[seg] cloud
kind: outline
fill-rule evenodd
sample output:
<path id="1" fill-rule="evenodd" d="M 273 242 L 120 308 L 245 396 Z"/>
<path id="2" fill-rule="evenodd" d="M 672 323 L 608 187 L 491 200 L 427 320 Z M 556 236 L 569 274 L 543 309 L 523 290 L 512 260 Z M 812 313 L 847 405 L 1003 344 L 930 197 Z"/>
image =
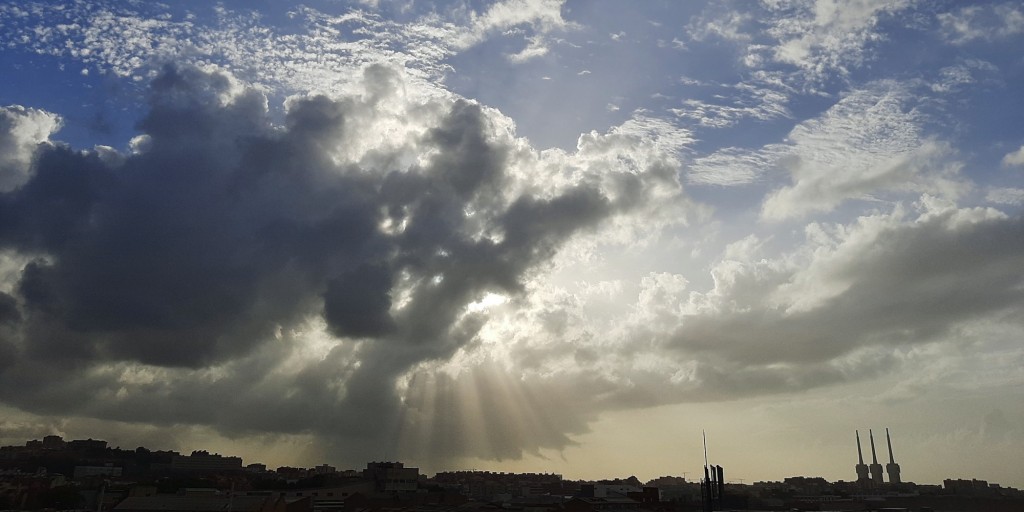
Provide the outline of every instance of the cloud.
<path id="1" fill-rule="evenodd" d="M 1024 305 L 1019 280 L 1011 269 L 1021 263 L 1018 244 L 1006 241 L 1020 236 L 1024 223 L 1021 218 L 1010 218 L 990 209 L 956 209 L 926 196 L 916 218 L 898 208 L 891 213 L 861 217 L 852 226 L 808 224 L 805 246 L 781 258 L 765 259 L 754 242 L 732 251 L 733 259 L 722 259 L 713 269 L 715 287 L 707 293 L 692 293 L 678 328 L 667 346 L 699 362 L 697 376 L 704 374 L 705 386 L 719 388 L 718 396 L 797 389 L 860 379 L 876 371 L 886 371 L 897 362 L 890 359 L 892 347 L 950 339 L 965 335 L 957 326 L 985 318 L 996 324 L 1020 325 L 1012 313 Z"/>
<path id="2" fill-rule="evenodd" d="M 701 16 L 691 22 L 687 28 L 690 38 L 695 41 L 702 41 L 712 38 L 720 38 L 728 41 L 745 42 L 751 40 L 751 35 L 745 31 L 753 16 L 749 14 L 734 11 L 730 11 L 713 16 Z M 677 47 L 682 48 L 687 46 L 680 41 Z"/>
<path id="3" fill-rule="evenodd" d="M 471 23 L 469 32 L 463 39 L 461 44 L 468 46 L 483 40 L 488 33 L 505 30 L 514 27 L 524 25 L 530 26 L 540 33 L 546 33 L 558 30 L 564 30 L 571 25 L 562 17 L 561 11 L 564 0 L 506 0 L 494 4 L 481 14 L 474 12 L 470 14 Z"/>
<path id="4" fill-rule="evenodd" d="M 535 283 L 503 322 L 499 315 L 487 326 L 501 343 L 480 345 L 468 351 L 487 360 L 502 360 L 501 366 L 488 361 L 488 376 L 518 379 L 512 390 L 540 388 L 554 400 L 571 399 L 573 405 L 531 409 L 541 424 L 564 424 L 567 432 L 577 432 L 594 412 L 649 407 L 657 404 L 737 398 L 798 391 L 865 380 L 898 371 L 906 362 L 900 351 L 937 342 L 958 345 L 984 342 L 967 326 L 1021 327 L 1014 313 L 1024 304 L 1016 268 L 1021 262 L 1019 244 L 1003 241 L 1019 240 L 1024 222 L 990 209 L 959 209 L 927 195 L 909 212 L 898 206 L 890 212 L 863 216 L 848 224 L 807 224 L 804 241 L 794 249 L 769 258 L 764 241 L 749 236 L 730 245 L 712 267 L 713 287 L 707 291 L 696 288 L 679 274 L 648 273 L 632 297 L 624 283 L 605 283 L 578 289 Z M 449 390 L 443 400 L 471 406 L 474 401 L 454 397 L 466 391 Z M 456 366 L 445 369 L 454 380 L 471 379 Z"/>
<path id="5" fill-rule="evenodd" d="M 509 57 L 516 63 L 546 54 L 551 34 L 575 28 L 561 16 L 561 0 L 508 0 L 490 5 L 485 11 L 455 10 L 445 15 L 431 12 L 404 23 L 388 19 L 371 7 L 347 9 L 343 14 L 334 14 L 306 6 L 296 6 L 287 15 L 298 28 L 284 30 L 267 24 L 263 16 L 256 10 L 232 10 L 218 4 L 211 12 L 200 10 L 180 16 L 161 4 L 133 5 L 105 1 L 57 6 L 42 2 L 27 2 L 24 7 L 0 6 L 0 20 L 7 29 L 0 37 L 1 44 L 44 55 L 67 56 L 94 68 L 145 84 L 155 76 L 163 62 L 186 62 L 200 66 L 217 65 L 248 81 L 285 95 L 315 91 L 335 94 L 360 92 L 359 71 L 370 63 L 385 63 L 407 69 L 410 93 L 448 95 L 437 83 L 450 69 L 446 59 L 491 38 L 522 39 L 526 46 Z M 65 22 L 52 24 L 54 18 Z"/>
<path id="6" fill-rule="evenodd" d="M 1007 167 L 1014 166 L 1024 166 L 1024 146 L 1015 151 L 1010 152 L 1003 157 L 1001 161 L 1002 165 Z"/>
<path id="7" fill-rule="evenodd" d="M 770 148 L 762 148 L 756 151 L 743 148 L 735 148 L 729 147 L 720 149 L 709 155 L 695 159 L 687 170 L 687 181 L 696 184 L 708 184 L 725 186 L 747 184 L 760 180 L 764 174 L 776 166 L 775 160 L 780 157 Z"/>
<path id="8" fill-rule="evenodd" d="M 958 165 L 949 163 L 948 147 L 937 141 L 927 139 L 922 132 L 926 117 L 914 106 L 911 91 L 898 83 L 882 82 L 868 88 L 849 93 L 819 118 L 801 123 L 789 133 L 789 144 L 779 162 L 791 175 L 792 185 L 780 188 L 771 193 L 763 203 L 762 214 L 765 219 L 778 220 L 802 216 L 808 213 L 829 211 L 848 199 L 874 199 L 876 195 L 900 192 L 924 192 L 956 198 L 967 185 L 957 176 Z"/>
<path id="9" fill-rule="evenodd" d="M 762 121 L 792 117 L 787 106 L 793 89 L 785 85 L 779 74 L 757 71 L 745 82 L 723 86 L 724 94 L 713 95 L 714 102 L 695 99 L 687 99 L 682 102 L 683 107 L 668 109 L 679 119 L 693 122 L 701 127 L 712 128 L 723 128 L 732 127 L 747 119 L 754 119 Z M 684 78 L 682 82 L 691 85 L 703 85 Z M 730 104 L 723 104 L 726 97 L 730 100 Z"/>
<path id="10" fill-rule="evenodd" d="M 508 58 L 511 62 L 517 63 L 521 63 L 537 57 L 541 57 L 549 52 L 549 49 L 545 41 L 539 38 L 531 38 L 527 46 L 520 51 L 509 55 Z"/>
<path id="11" fill-rule="evenodd" d="M 977 41 L 991 42 L 1012 37 L 1024 33 L 1024 11 L 1018 5 L 1011 3 L 1002 4 L 976 5 L 962 7 L 954 12 L 940 13 L 938 19 L 943 34 L 947 40 L 954 44 L 961 45 Z"/>
<path id="12" fill-rule="evenodd" d="M 890 212 L 864 216 L 848 224 L 808 224 L 801 244 L 771 257 L 764 241 L 750 235 L 731 244 L 711 267 L 713 286 L 703 290 L 676 273 L 650 273 L 636 287 L 624 282 L 603 282 L 580 287 L 533 282 L 514 308 L 495 313 L 482 338 L 492 340 L 462 352 L 461 363 L 430 367 L 445 374 L 443 388 L 428 393 L 436 403 L 458 403 L 456 417 L 502 417 L 518 432 L 549 428 L 533 449 L 555 445 L 553 432 L 579 433 L 597 412 L 687 402 L 717 401 L 795 392 L 867 380 L 901 372 L 907 364 L 941 364 L 946 351 L 931 346 L 968 348 L 988 341 L 986 332 L 1021 328 L 1016 312 L 1024 305 L 1019 272 L 1024 221 L 987 208 L 960 208 L 926 195 L 910 211 L 898 206 Z M 471 390 L 482 377 L 466 369 L 465 361 L 477 361 L 492 381 L 530 406 L 510 407 L 510 416 L 481 410 Z M 436 439 L 419 429 L 413 439 Z"/>
<path id="13" fill-rule="evenodd" d="M 694 183 L 722 185 L 740 185 L 764 180 L 775 171 L 782 170 L 788 173 L 792 184 L 776 188 L 767 195 L 762 206 L 762 217 L 771 221 L 802 217 L 814 212 L 828 212 L 850 199 L 873 200 L 896 197 L 901 193 L 928 193 L 957 198 L 969 185 L 958 173 L 959 168 L 948 145 L 925 135 L 925 130 L 931 120 L 918 100 L 913 85 L 883 80 L 849 92 L 819 116 L 796 124 L 784 141 L 755 148 L 725 147 L 695 159 L 688 170 L 687 179 Z"/>
<path id="14" fill-rule="evenodd" d="M 977 83 L 979 80 L 979 75 L 987 75 L 991 76 L 998 72 L 998 68 L 989 62 L 975 59 L 969 59 L 952 66 L 943 67 L 939 72 L 939 78 L 930 86 L 934 92 L 941 93 L 958 92 L 964 89 L 965 86 Z"/>
<path id="15" fill-rule="evenodd" d="M 1016 205 L 1024 205 L 1024 189 L 1020 188 L 1006 187 L 1004 188 L 993 188 L 986 193 L 986 201 L 997 204 Z"/>
<path id="16" fill-rule="evenodd" d="M 898 11 L 908 6 L 910 2 L 881 0 L 871 0 L 856 2 L 837 2 L 833 0 L 817 0 L 813 2 L 780 2 L 769 8 L 777 14 L 785 13 L 785 17 L 776 18 L 768 31 L 779 43 L 771 49 L 774 61 L 795 65 L 813 77 L 823 77 L 828 71 L 837 71 L 843 74 L 849 72 L 851 66 L 860 66 L 867 58 L 867 45 L 879 37 L 875 29 L 879 17 L 885 13 Z"/>
<path id="17" fill-rule="evenodd" d="M 855 399 L 879 415 L 912 404 L 931 425 L 949 419 L 948 396 L 987 396 L 980 418 L 1004 404 L 1020 387 L 1021 218 L 957 203 L 973 199 L 1015 213 L 1024 196 L 1010 181 L 998 188 L 958 163 L 970 127 L 930 117 L 971 105 L 975 85 L 998 81 L 997 56 L 949 57 L 904 82 L 864 80 L 902 65 L 902 53 L 877 54 L 934 17 L 900 2 L 770 1 L 732 12 L 740 4 L 716 3 L 675 44 L 696 79 L 638 73 L 633 85 L 658 89 L 595 94 L 598 115 L 612 97 L 623 124 L 581 134 L 574 147 L 540 150 L 518 136 L 513 119 L 443 88 L 486 53 L 516 63 L 546 55 L 550 87 L 579 88 L 557 74 L 606 70 L 608 55 L 586 51 L 619 28 L 574 29 L 594 13 L 564 10 L 561 2 L 508 1 L 443 10 L 391 5 L 297 7 L 279 16 L 217 6 L 186 13 L 158 5 L 98 1 L 55 7 L 40 1 L 0 6 L 0 45 L 56 58 L 73 73 L 88 67 L 93 79 L 129 80 L 150 97 L 137 137 L 116 147 L 77 148 L 55 141 L 58 115 L 12 105 L 2 112 L 13 184 L 0 188 L 0 412 L 0 436 L 20 443 L 32 429 L 87 436 L 103 430 L 119 441 L 190 450 L 203 445 L 265 461 L 267 444 L 293 449 L 279 463 L 361 463 L 368 459 L 403 459 L 433 470 L 467 465 L 468 461 L 564 456 L 578 466 L 576 442 L 599 454 L 603 427 L 639 408 L 687 403 L 657 410 L 665 416 L 789 405 L 785 415 L 801 419 Z M 507 102 L 525 121 L 544 102 L 519 102 L 463 75 L 459 86 Z M 694 203 L 681 189 L 680 178 L 691 184 L 747 187 L 701 189 L 713 206 Z M 1021 142 L 996 142 L 997 160 Z M 649 98 L 646 110 L 614 98 Z M 736 47 L 735 67 L 720 58 L 730 45 Z M 637 44 L 672 39 L 654 32 Z M 996 416 L 984 432 L 1004 433 Z M 832 425 L 865 415 L 848 411 Z"/>
<path id="18" fill-rule="evenodd" d="M 384 65 L 365 69 L 361 94 L 332 98 L 318 95 L 291 97 L 282 126 L 271 121 L 266 96 L 225 73 L 188 66 L 167 66 L 151 83 L 148 115 L 137 124 L 144 133 L 130 154 L 77 150 L 55 143 L 36 145 L 27 182 L 0 195 L 0 249 L 20 256 L 16 287 L 0 296 L 0 345 L 6 366 L 0 370 L 1 400 L 26 410 L 130 422 L 209 426 L 225 434 L 315 432 L 353 460 L 372 456 L 379 444 L 393 443 L 401 427 L 404 398 L 396 385 L 422 365 L 446 361 L 478 343 L 489 312 L 470 307 L 492 294 L 515 298 L 527 293 L 529 281 L 573 240 L 601 233 L 603 243 L 614 243 L 608 229 L 627 237 L 656 222 L 679 222 L 678 209 L 665 209 L 663 221 L 652 214 L 666 203 L 686 204 L 677 179 L 676 149 L 688 138 L 642 117 L 609 133 L 582 136 L 577 152 L 536 152 L 513 134 L 511 121 L 466 99 L 414 99 L 404 94 L 406 76 Z M 566 428 L 579 430 L 579 421 L 549 428 L 540 439 L 513 438 L 516 445 L 490 453 L 468 444 L 455 454 L 503 457 L 533 443 L 563 444 Z M 31 377 L 56 366 L 55 378 L 44 381 Z M 349 438 L 367 441 L 358 449 L 341 441 Z M 8 138 L 22 127 L 11 123 Z"/>
<path id="19" fill-rule="evenodd" d="M 824 81 L 838 75 L 843 77 L 873 58 L 871 45 L 884 38 L 878 29 L 879 18 L 898 12 L 913 4 L 909 1 L 869 0 L 853 2 L 837 2 L 833 0 L 786 0 L 761 3 L 753 13 L 746 4 L 742 9 L 725 8 L 716 4 L 688 25 L 692 40 L 701 41 L 713 36 L 736 44 L 741 53 L 738 60 L 747 67 L 764 70 L 773 64 L 782 64 L 796 69 L 790 78 L 792 84 L 814 90 Z"/>
<path id="20" fill-rule="evenodd" d="M 60 129 L 61 121 L 57 115 L 37 109 L 15 106 L 0 107 L 0 192 L 8 192 L 24 184 L 29 178 L 31 160 L 39 144 L 47 141 L 50 135 Z"/>

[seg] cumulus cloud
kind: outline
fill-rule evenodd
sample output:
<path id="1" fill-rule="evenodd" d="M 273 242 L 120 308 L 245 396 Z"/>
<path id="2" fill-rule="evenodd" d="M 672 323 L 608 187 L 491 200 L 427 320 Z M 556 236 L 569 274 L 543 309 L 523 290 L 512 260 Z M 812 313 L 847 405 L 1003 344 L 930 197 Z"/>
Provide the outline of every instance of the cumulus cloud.
<path id="1" fill-rule="evenodd" d="M 707 293 L 693 293 L 683 311 L 680 325 L 667 346 L 699 361 L 697 375 L 710 374 L 708 385 L 722 386 L 730 394 L 807 387 L 861 378 L 856 372 L 884 371 L 895 363 L 885 355 L 898 345 L 921 343 L 959 335 L 958 325 L 982 317 L 1019 325 L 1012 313 L 1022 306 L 1021 282 L 1011 269 L 1020 263 L 1019 247 L 1009 239 L 1018 239 L 1024 225 L 1020 218 L 1010 218 L 990 209 L 956 209 L 926 196 L 916 218 L 898 208 L 890 214 L 867 216 L 848 226 L 808 225 L 807 244 L 796 252 L 778 259 L 766 259 L 758 253 L 757 244 L 745 244 L 714 267 L 715 287 Z"/>
<path id="2" fill-rule="evenodd" d="M 266 96 L 223 73 L 169 65 L 152 81 L 149 113 L 138 125 L 145 133 L 129 154 L 74 150 L 59 144 L 37 146 L 26 182 L 0 195 L 0 248 L 26 258 L 11 292 L 0 295 L 0 306 L 3 400 L 27 410 L 149 423 L 208 425 L 224 432 L 313 432 L 339 441 L 338 451 L 354 449 L 336 436 L 365 437 L 364 458 L 399 434 L 403 399 L 396 386 L 420 365 L 447 359 L 478 342 L 488 312 L 469 307 L 492 294 L 514 297 L 525 294 L 529 280 L 574 238 L 601 230 L 648 223 L 652 207 L 682 200 L 671 137 L 660 142 L 639 124 L 623 126 L 618 133 L 586 135 L 576 153 L 534 151 L 513 133 L 509 120 L 466 99 L 415 101 L 403 95 L 404 76 L 384 65 L 366 68 L 362 94 L 337 98 L 307 96 L 290 99 L 282 127 L 270 121 Z M 495 453 L 476 453 L 473 444 L 451 453 L 501 457 L 532 443 L 560 444 L 575 424 L 531 433 Z M 43 367 L 64 368 L 45 383 L 33 378 Z M 6 137 L 13 137 L 23 125 L 10 124 Z"/>
<path id="3" fill-rule="evenodd" d="M 22 185 L 28 180 L 31 161 L 39 144 L 48 141 L 50 135 L 60 129 L 61 119 L 54 114 L 40 110 L 15 105 L 0 108 L 0 192 L 8 192 Z"/>
<path id="4" fill-rule="evenodd" d="M 731 399 L 801 391 L 869 379 L 897 372 L 908 362 L 905 351 L 935 343 L 965 346 L 985 342 L 986 327 L 1020 329 L 1016 313 L 1024 304 L 1020 274 L 1023 221 L 991 209 L 958 208 L 936 197 L 924 196 L 912 207 L 861 217 L 848 224 L 808 224 L 801 245 L 772 257 L 758 237 L 745 237 L 728 246 L 712 267 L 713 287 L 698 289 L 680 274 L 650 273 L 635 288 L 623 282 L 604 282 L 577 289 L 540 282 L 530 284 L 530 293 L 484 328 L 501 343 L 484 344 L 463 353 L 460 364 L 443 366 L 438 373 L 418 372 L 414 379 L 435 379 L 414 399 L 417 414 L 443 404 L 456 413 L 433 429 L 423 425 L 407 434 L 411 440 L 432 440 L 450 446 L 455 436 L 488 436 L 468 429 L 472 425 L 492 425 L 490 432 L 532 432 L 537 444 L 502 445 L 504 457 L 518 454 L 511 446 L 554 447 L 565 441 L 556 432 L 574 434 L 583 431 L 597 412 L 673 403 Z M 495 411 L 481 389 L 512 397 L 504 411 Z M 507 422 L 500 429 L 494 418 Z"/>
<path id="5" fill-rule="evenodd" d="M 1010 152 L 1003 157 L 1001 161 L 1003 166 L 1024 166 L 1024 146 L 1015 151 Z"/>
<path id="6" fill-rule="evenodd" d="M 572 26 L 561 16 L 561 11 L 564 0 L 507 0 L 490 5 L 487 10 L 482 13 L 470 12 L 469 30 L 463 34 L 459 41 L 459 45 L 466 46 L 476 44 L 481 41 L 492 32 L 502 31 L 521 26 L 530 26 L 540 34 L 544 34 L 558 30 L 563 30 Z M 535 40 L 531 46 L 538 44 Z"/>
<path id="7" fill-rule="evenodd" d="M 866 217 L 849 226 L 809 226 L 806 257 L 770 260 L 751 257 L 723 262 L 715 268 L 716 284 L 711 293 L 693 295 L 692 306 L 702 313 L 685 318 L 668 346 L 700 361 L 695 374 L 714 397 L 807 388 L 857 380 L 892 371 L 901 363 L 892 355 L 897 347 L 965 336 L 960 326 L 980 318 L 1020 326 L 1012 313 L 1021 307 L 1020 278 L 1011 276 L 1011 268 L 1020 263 L 1019 246 L 1003 242 L 1021 234 L 1021 218 L 1008 218 L 994 211 L 938 207 L 928 199 L 920 216 L 908 220 L 903 212 Z"/>

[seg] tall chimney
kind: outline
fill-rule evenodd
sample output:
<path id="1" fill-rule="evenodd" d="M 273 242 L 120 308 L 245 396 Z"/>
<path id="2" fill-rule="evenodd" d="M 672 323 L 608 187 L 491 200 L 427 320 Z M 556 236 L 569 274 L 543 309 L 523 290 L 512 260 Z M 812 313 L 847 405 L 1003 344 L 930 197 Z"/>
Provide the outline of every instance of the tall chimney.
<path id="1" fill-rule="evenodd" d="M 859 460 L 858 465 L 864 465 L 864 462 L 862 454 L 861 443 L 859 437 L 859 431 L 855 431 L 857 443 L 858 453 L 858 458 Z"/>
<path id="2" fill-rule="evenodd" d="M 875 484 L 880 485 L 884 483 L 882 466 L 878 463 L 873 438 L 873 433 L 871 429 L 869 429 L 869 435 L 872 453 L 873 462 L 869 467 L 871 475 L 871 481 Z"/>
<path id="3" fill-rule="evenodd" d="M 868 465 L 864 464 L 859 436 L 859 431 L 855 431 L 856 436 L 859 462 L 856 466 L 857 481 L 863 484 L 870 481 Z"/>
<path id="4" fill-rule="evenodd" d="M 901 483 L 900 472 L 900 467 L 894 460 L 889 432 L 887 427 L 886 430 L 886 435 L 890 461 L 886 466 L 886 471 L 889 476 L 889 482 L 892 484 L 896 484 Z"/>

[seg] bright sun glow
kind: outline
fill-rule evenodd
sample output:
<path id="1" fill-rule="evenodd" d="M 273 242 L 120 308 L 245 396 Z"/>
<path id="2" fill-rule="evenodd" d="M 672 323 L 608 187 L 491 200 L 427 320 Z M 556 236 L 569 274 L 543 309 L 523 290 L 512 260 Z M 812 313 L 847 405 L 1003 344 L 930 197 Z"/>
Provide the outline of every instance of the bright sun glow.
<path id="1" fill-rule="evenodd" d="M 479 300 L 466 305 L 469 312 L 479 312 L 487 310 L 497 306 L 503 305 L 509 302 L 509 300 L 507 296 L 495 293 L 488 292 Z"/>

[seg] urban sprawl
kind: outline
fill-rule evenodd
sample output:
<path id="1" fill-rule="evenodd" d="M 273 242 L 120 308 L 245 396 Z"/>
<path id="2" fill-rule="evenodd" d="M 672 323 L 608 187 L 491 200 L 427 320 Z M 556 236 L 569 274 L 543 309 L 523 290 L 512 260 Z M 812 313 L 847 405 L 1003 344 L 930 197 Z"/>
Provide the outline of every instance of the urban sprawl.
<path id="1" fill-rule="evenodd" d="M 364 468 L 342 470 L 326 464 L 310 468 L 280 467 L 272 469 L 261 463 L 243 464 L 243 459 L 199 450 L 187 455 L 141 447 L 131 450 L 108 447 L 106 440 L 68 440 L 52 435 L 20 445 L 0 447 L 0 509 L 107 512 L 655 512 L 676 512 L 718 510 L 797 510 L 1024 511 L 1024 492 L 981 480 L 946 479 L 940 486 L 902 481 L 889 444 L 891 481 L 883 481 L 877 460 L 868 467 L 859 452 L 855 480 L 830 482 L 820 477 L 792 477 L 779 481 L 731 483 L 721 467 L 713 466 L 695 481 L 672 475 L 643 482 L 634 477 L 592 481 L 567 480 L 553 473 L 510 473 L 483 471 L 448 471 L 429 476 L 400 462 L 368 462 Z"/>

